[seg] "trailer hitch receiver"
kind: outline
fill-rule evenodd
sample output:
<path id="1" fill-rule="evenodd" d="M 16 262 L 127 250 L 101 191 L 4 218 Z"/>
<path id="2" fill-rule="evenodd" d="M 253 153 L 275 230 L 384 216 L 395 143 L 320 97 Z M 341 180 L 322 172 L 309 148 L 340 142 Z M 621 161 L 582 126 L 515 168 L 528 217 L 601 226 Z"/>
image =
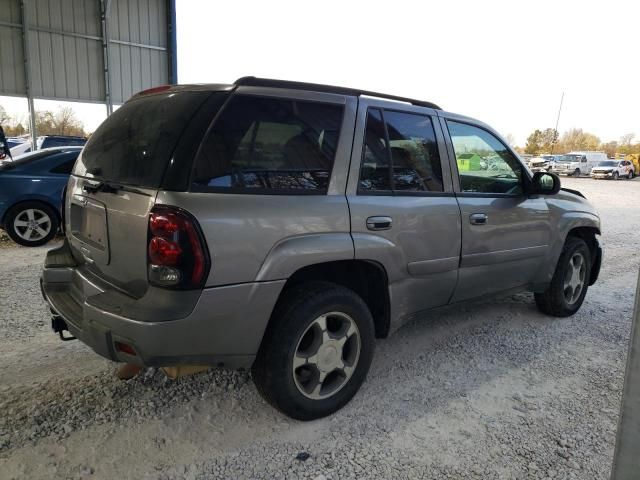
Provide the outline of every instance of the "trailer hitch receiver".
<path id="1" fill-rule="evenodd" d="M 69 336 L 65 336 L 63 331 L 68 331 L 67 325 L 63 318 L 57 315 L 53 315 L 51 318 L 51 325 L 54 332 L 58 333 L 62 341 L 66 341 L 75 340 L 77 337 Z"/>

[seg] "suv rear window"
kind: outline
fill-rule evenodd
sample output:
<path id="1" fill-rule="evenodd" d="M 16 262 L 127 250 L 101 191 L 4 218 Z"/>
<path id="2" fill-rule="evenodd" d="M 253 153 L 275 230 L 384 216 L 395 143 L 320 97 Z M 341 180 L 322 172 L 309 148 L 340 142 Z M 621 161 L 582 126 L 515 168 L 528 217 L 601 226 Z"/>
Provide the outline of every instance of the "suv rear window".
<path id="1" fill-rule="evenodd" d="M 47 148 L 63 146 L 83 146 L 87 141 L 86 139 L 80 138 L 51 137 L 46 137 L 43 141 L 40 147 L 41 149 Z"/>
<path id="2" fill-rule="evenodd" d="M 326 193 L 334 161 L 343 112 L 343 106 L 323 103 L 240 95 L 231 99 L 205 139 L 196 160 L 192 186 L 194 190 L 227 192 L 238 191 L 252 193 L 304 193 L 319 194 Z"/>
<path id="3" fill-rule="evenodd" d="M 74 175 L 82 176 L 132 185 L 159 188 L 167 164 L 185 127 L 198 108 L 211 93 L 207 92 L 168 92 L 168 93 L 145 96 L 127 102 L 103 122 L 87 143 L 74 169 Z"/>

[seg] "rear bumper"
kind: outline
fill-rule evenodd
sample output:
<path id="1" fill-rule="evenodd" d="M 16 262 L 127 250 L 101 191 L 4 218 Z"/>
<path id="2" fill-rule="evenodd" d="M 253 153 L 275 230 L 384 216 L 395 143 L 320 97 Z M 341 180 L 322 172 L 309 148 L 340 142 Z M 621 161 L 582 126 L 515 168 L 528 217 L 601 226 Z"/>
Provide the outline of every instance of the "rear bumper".
<path id="1" fill-rule="evenodd" d="M 259 347 L 272 310 L 285 281 L 259 282 L 204 289 L 192 312 L 184 318 L 162 321 L 140 321 L 106 310 L 103 304 L 92 300 L 106 292 L 91 281 L 77 268 L 57 265 L 44 267 L 41 283 L 43 296 L 55 313 L 66 322 L 69 332 L 102 356 L 111 360 L 147 366 L 167 366 L 188 364 L 222 366 L 232 368 L 247 368 L 251 366 Z M 135 356 L 119 350 L 116 346 L 118 342 L 133 347 Z"/>

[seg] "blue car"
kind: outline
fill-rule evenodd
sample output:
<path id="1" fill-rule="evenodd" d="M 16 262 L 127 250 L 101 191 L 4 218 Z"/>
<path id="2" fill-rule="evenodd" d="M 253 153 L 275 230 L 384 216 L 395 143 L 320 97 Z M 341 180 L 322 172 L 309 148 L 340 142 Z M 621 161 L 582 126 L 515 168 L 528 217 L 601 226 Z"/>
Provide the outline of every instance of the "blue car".
<path id="1" fill-rule="evenodd" d="M 26 246 L 38 246 L 47 243 L 57 233 L 61 219 L 62 192 L 67 183 L 70 173 L 82 147 L 58 147 L 40 150 L 22 155 L 13 161 L 0 163 L 0 225 L 16 243 Z"/>

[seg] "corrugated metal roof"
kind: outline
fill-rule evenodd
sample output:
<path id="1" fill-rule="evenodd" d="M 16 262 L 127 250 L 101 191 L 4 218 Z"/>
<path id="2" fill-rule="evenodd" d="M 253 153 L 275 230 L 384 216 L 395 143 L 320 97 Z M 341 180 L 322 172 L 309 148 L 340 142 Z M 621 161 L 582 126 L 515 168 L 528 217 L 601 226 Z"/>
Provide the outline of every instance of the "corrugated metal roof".
<path id="1" fill-rule="evenodd" d="M 91 102 L 106 102 L 106 97 L 100 0 L 26 0 L 26 6 L 32 97 L 39 98 Z M 171 2 L 164 0 L 111 0 L 107 18 L 111 103 L 122 103 L 137 91 L 163 84 L 169 83 L 169 65 L 168 6 Z M 0 95 L 27 95 L 24 61 L 20 0 L 1 0 L 4 8 L 0 8 Z"/>

